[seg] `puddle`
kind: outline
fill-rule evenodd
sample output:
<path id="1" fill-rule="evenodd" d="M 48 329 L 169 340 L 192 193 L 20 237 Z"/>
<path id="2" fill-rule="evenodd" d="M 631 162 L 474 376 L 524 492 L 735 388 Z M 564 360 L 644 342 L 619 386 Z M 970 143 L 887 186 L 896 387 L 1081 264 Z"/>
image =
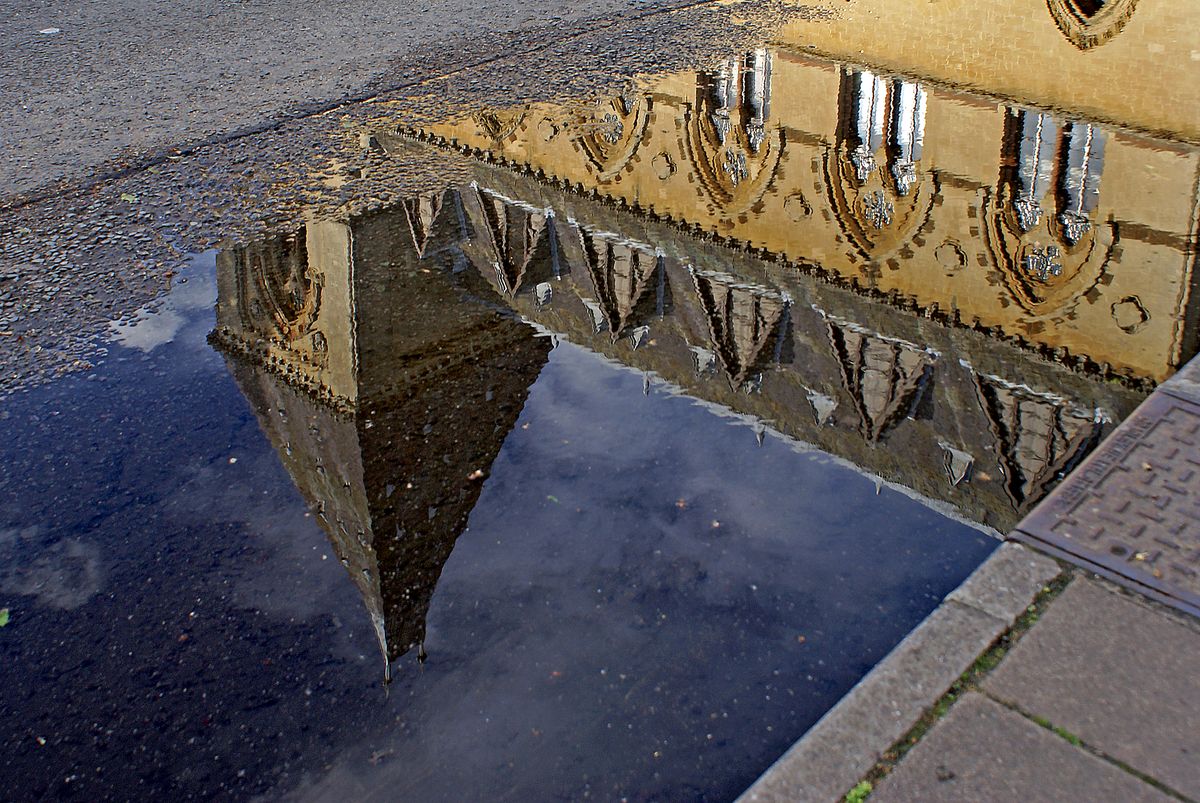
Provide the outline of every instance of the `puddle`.
<path id="1" fill-rule="evenodd" d="M 1 658 L 21 676 L 0 700 L 0 774 L 40 796 L 158 794 L 241 797 L 449 799 L 734 799 L 978 565 L 1021 517 L 1197 348 L 1194 260 L 1199 153 L 1152 105 L 1034 103 L 1011 86 L 948 82 L 935 74 L 821 56 L 784 38 L 696 68 L 654 74 L 597 96 L 483 106 L 424 122 L 386 105 L 337 127 L 342 150 L 319 171 L 325 197 L 269 222 L 253 218 L 252 195 L 232 196 L 242 222 L 216 250 L 193 256 L 156 299 L 129 294 L 130 313 L 103 317 L 104 350 L 91 364 L 9 396 L 0 415 Z M 1081 54 L 1100 32 L 1050 27 Z M 160 195 L 141 189 L 139 220 L 150 221 Z M 215 243 L 218 215 L 186 228 Z M 387 182 L 419 164 L 419 181 Z"/>

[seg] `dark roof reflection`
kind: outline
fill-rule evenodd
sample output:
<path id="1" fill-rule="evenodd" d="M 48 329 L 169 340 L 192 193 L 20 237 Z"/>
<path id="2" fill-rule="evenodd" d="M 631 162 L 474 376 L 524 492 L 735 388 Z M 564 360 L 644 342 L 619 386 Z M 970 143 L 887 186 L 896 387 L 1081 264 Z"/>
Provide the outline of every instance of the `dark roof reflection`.
<path id="1" fill-rule="evenodd" d="M 419 198 L 382 215 L 356 219 L 348 226 L 316 223 L 288 238 L 225 252 L 218 259 L 221 294 L 213 342 L 227 352 L 231 372 L 365 601 L 387 664 L 415 647 L 422 658 L 426 615 L 440 573 L 477 500 L 488 471 L 546 359 L 550 344 L 531 328 L 480 304 L 461 303 L 448 273 L 421 271 L 418 257 L 429 242 L 429 227 L 411 228 L 412 209 L 436 210 L 441 198 Z M 303 322 L 266 313 L 262 298 L 288 294 L 288 287 L 322 287 L 336 283 L 336 290 L 309 305 Z M 308 251 L 309 261 L 269 275 L 257 269 L 262 254 L 294 255 Z"/>

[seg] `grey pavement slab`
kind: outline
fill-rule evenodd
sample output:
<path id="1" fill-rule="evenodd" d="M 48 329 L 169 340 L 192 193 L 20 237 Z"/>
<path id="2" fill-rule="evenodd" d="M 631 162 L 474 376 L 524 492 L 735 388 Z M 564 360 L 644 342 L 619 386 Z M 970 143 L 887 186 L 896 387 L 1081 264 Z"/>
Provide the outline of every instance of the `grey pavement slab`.
<path id="1" fill-rule="evenodd" d="M 1200 357 L 1192 359 L 1174 375 L 1160 386 L 1162 390 L 1183 399 L 1200 404 Z"/>
<path id="2" fill-rule="evenodd" d="M 1006 627 L 1005 623 L 981 611 L 956 603 L 947 603 L 934 611 L 911 635 L 799 741 L 741 797 L 743 801 L 810 801 L 824 803 L 839 798 L 878 761 L 884 751 L 897 741 Z"/>
<path id="3" fill-rule="evenodd" d="M 1004 544 L 974 573 L 946 598 L 978 609 L 1010 623 L 1019 616 L 1043 587 L 1059 574 L 1060 568 L 1054 560 L 1013 542 Z"/>
<path id="4" fill-rule="evenodd" d="M 1103 587 L 1096 581 L 1077 580 L 1051 605 L 1039 623 L 1019 641 L 1002 664 L 983 682 L 984 691 L 1080 736 L 1085 743 L 1192 798 L 1200 798 L 1200 630 L 1188 626 L 1154 608 Z"/>
<path id="5" fill-rule="evenodd" d="M 957 590 L 858 684 L 744 794 L 741 801 L 831 801 L 839 798 L 875 765 L 884 752 L 896 742 L 1033 600 L 1040 589 L 1060 572 L 1057 563 L 1016 544 L 1004 544 L 975 571 Z"/>
<path id="6" fill-rule="evenodd" d="M 1128 773 L 974 691 L 962 697 L 870 796 L 872 803 L 895 801 L 929 803 L 973 801 L 1034 803 L 1072 801 L 1136 803 L 1140 801 L 1167 801 L 1171 798 Z"/>

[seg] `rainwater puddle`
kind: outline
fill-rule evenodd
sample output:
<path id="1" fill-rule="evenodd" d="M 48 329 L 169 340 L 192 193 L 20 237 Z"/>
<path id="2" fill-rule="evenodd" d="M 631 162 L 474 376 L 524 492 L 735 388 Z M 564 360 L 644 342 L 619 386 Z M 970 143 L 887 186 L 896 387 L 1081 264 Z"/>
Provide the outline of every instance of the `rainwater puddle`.
<path id="1" fill-rule="evenodd" d="M 689 71 L 645 78 L 618 96 L 484 109 L 423 128 L 398 120 L 362 136 L 364 163 L 450 149 L 469 157 L 468 176 L 357 215 L 312 216 L 286 233 L 196 256 L 159 301 L 111 327 L 107 353 L 94 368 L 12 396 L 0 414 L 0 603 L 10 614 L 0 633 L 2 664 L 20 669 L 0 700 L 1 774 L 39 796 L 217 796 L 431 800 L 734 799 L 988 556 L 1009 529 L 1196 348 L 1193 260 L 1198 154 L 1152 105 L 1080 113 L 933 80 L 826 58 L 779 44 Z"/>

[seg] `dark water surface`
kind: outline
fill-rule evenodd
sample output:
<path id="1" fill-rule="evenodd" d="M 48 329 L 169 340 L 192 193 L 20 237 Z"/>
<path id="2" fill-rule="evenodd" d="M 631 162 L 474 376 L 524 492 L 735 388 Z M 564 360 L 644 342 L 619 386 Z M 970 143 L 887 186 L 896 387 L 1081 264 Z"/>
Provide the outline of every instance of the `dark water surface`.
<path id="1" fill-rule="evenodd" d="M 216 285 L 211 258 L 200 258 L 159 310 L 123 336 L 93 376 L 72 378 L 19 397 L 4 413 L 4 510 L 2 584 L 13 611 L 2 642 L 6 666 L 23 668 L 0 702 L 3 730 L 18 737 L 6 753 L 7 777 L 26 777 L 34 794 L 61 795 L 76 787 L 118 796 L 169 787 L 197 795 L 384 787 L 399 799 L 734 797 L 994 548 L 995 540 L 830 457 L 754 426 L 574 344 L 555 340 L 474 301 L 439 309 L 448 338 L 460 327 L 499 327 L 520 364 L 493 371 L 484 357 L 446 387 L 424 387 L 359 431 L 365 485 L 421 497 L 419 515 L 385 510 L 384 493 L 370 502 L 377 538 L 402 535 L 413 520 L 430 523 L 393 565 L 378 560 L 383 614 L 390 634 L 423 631 L 424 664 L 404 644 L 386 689 L 378 639 L 358 592 L 255 416 L 304 417 L 304 396 L 278 383 L 272 407 L 254 410 L 245 375 L 241 387 L 205 338 L 212 327 Z M 413 469 L 411 451 L 429 464 L 462 466 L 459 451 L 439 454 L 437 442 L 395 448 L 416 409 L 430 420 L 471 436 L 482 480 Z M 299 457 L 334 468 L 336 426 L 308 413 L 328 451 Z M 387 313 L 401 321 L 423 305 L 411 295 Z M 447 490 L 456 485 L 479 497 L 472 507 Z M 470 514 L 465 532 L 438 520 Z M 383 430 L 394 440 L 385 448 L 367 441 Z M 453 344 L 426 356 L 454 357 Z"/>
<path id="2" fill-rule="evenodd" d="M 198 256 L 136 325 L 113 323 L 106 355 L 94 367 L 9 397 L 0 413 L 0 787 L 5 798 L 263 798 L 428 800 L 733 799 L 974 570 L 1015 523 L 1196 348 L 1196 149 L 1128 128 L 766 47 L 693 72 L 654 77 L 616 97 L 488 109 L 421 129 L 400 121 L 364 133 L 359 179 L 383 162 L 460 150 L 462 177 L 348 214 L 306 216 L 281 232 Z"/>

